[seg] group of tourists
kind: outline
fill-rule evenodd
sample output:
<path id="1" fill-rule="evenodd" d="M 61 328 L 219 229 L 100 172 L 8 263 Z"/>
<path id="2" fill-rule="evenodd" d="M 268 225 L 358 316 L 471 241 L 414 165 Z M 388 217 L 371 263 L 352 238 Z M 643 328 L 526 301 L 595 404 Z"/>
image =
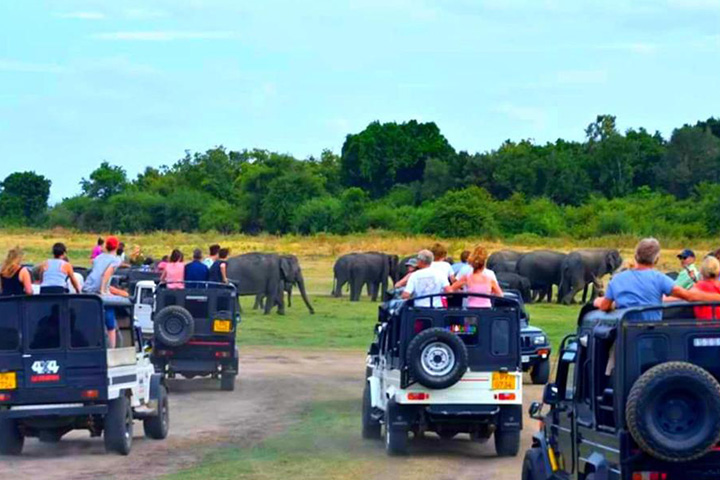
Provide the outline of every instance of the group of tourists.
<path id="1" fill-rule="evenodd" d="M 409 259 L 406 263 L 409 273 L 395 284 L 395 288 L 404 288 L 401 298 L 422 297 L 415 301 L 415 305 L 421 307 L 443 307 L 448 305 L 445 297 L 434 295 L 461 291 L 478 294 L 502 296 L 503 292 L 499 285 L 495 273 L 486 267 L 488 253 L 486 249 L 478 244 L 472 251 L 464 251 L 459 262 L 452 264 L 448 262 L 447 249 L 441 244 L 437 243 L 430 248 L 419 251 L 416 257 Z M 491 298 L 480 296 L 469 296 L 465 303 L 468 308 L 491 308 Z"/>
<path id="2" fill-rule="evenodd" d="M 209 256 L 204 258 L 202 250 L 198 248 L 194 249 L 191 262 L 185 262 L 183 253 L 178 249 L 174 249 L 168 259 L 158 263 L 158 270 L 161 274 L 160 281 L 165 283 L 169 289 L 195 288 L 206 282 L 228 284 L 229 280 L 227 274 L 227 262 L 230 252 L 229 248 L 222 248 L 217 243 L 209 247 Z"/>

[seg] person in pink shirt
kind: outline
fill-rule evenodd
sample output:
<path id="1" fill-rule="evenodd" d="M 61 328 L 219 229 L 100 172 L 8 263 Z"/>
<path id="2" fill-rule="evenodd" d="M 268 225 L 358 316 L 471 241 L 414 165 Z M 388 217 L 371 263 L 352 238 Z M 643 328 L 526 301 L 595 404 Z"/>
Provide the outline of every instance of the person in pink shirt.
<path id="1" fill-rule="evenodd" d="M 185 266 L 183 260 L 183 255 L 181 251 L 175 248 L 171 253 L 170 260 L 166 265 L 161 276 L 161 282 L 165 282 L 167 284 L 167 288 L 172 289 L 184 289 L 184 278 Z"/>
<path id="2" fill-rule="evenodd" d="M 488 255 L 486 249 L 481 246 L 476 246 L 468 260 L 469 265 L 473 267 L 473 272 L 462 276 L 456 280 L 453 284 L 446 288 L 446 291 L 451 292 L 461 290 L 465 286 L 468 293 L 476 293 L 499 296 L 503 296 L 503 292 L 496 280 L 484 275 L 485 265 Z M 467 306 L 470 308 L 490 308 L 492 305 L 490 298 L 470 296 L 467 300 Z"/>
<path id="3" fill-rule="evenodd" d="M 92 249 L 91 257 L 91 260 L 93 260 L 98 256 L 103 253 L 104 239 L 102 238 L 98 238 L 96 246 Z"/>

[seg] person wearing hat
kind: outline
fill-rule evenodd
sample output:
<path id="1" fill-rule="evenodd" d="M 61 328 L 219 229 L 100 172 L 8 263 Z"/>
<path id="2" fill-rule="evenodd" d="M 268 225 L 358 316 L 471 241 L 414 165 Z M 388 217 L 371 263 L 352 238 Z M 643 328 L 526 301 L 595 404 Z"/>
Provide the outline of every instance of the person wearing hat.
<path id="1" fill-rule="evenodd" d="M 694 284 L 700 280 L 700 275 L 695 263 L 696 259 L 693 251 L 689 249 L 686 249 L 676 256 L 680 260 L 682 269 L 675 281 L 675 285 L 689 290 Z"/>
<path id="2" fill-rule="evenodd" d="M 395 288 L 400 288 L 405 287 L 411 274 L 417 270 L 418 261 L 416 257 L 411 257 L 404 263 L 407 268 L 407 274 L 401 279 L 395 283 Z"/>

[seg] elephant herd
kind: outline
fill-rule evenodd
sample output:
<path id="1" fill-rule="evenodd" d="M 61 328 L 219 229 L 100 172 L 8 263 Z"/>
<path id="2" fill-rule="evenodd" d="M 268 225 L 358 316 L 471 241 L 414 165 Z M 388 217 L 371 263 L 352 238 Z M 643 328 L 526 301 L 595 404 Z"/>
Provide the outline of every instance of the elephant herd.
<path id="1" fill-rule="evenodd" d="M 546 298 L 548 302 L 552 301 L 553 287 L 557 287 L 557 303 L 570 304 L 578 292 L 583 291 L 583 302 L 587 301 L 588 287 L 593 286 L 592 299 L 602 290 L 602 278 L 606 275 L 611 274 L 620 268 L 623 262 L 619 252 L 614 249 L 582 249 L 566 253 L 548 250 L 540 250 L 524 253 L 508 250 L 493 253 L 488 259 L 487 266 L 498 274 L 498 279 L 501 280 L 500 272 L 508 272 L 527 279 L 533 292 L 533 299 L 540 301 Z"/>
<path id="2" fill-rule="evenodd" d="M 583 302 L 587 301 L 588 287 L 593 286 L 591 298 L 595 297 L 602 289 L 602 278 L 621 268 L 623 260 L 616 249 L 582 249 L 568 253 L 546 250 L 540 250 L 529 252 L 520 252 L 509 250 L 498 251 L 489 256 L 486 267 L 494 271 L 501 285 L 519 291 L 526 301 L 552 301 L 554 288 L 557 289 L 557 303 L 570 304 L 578 292 L 583 291 Z M 334 280 L 332 293 L 333 297 L 341 297 L 344 286 L 349 285 L 350 301 L 359 301 L 362 289 L 366 287 L 369 297 L 375 302 L 378 298 L 378 294 L 387 290 L 389 281 L 396 282 L 407 273 L 406 261 L 411 257 L 401 259 L 396 255 L 378 252 L 347 253 L 337 259 L 333 268 Z"/>

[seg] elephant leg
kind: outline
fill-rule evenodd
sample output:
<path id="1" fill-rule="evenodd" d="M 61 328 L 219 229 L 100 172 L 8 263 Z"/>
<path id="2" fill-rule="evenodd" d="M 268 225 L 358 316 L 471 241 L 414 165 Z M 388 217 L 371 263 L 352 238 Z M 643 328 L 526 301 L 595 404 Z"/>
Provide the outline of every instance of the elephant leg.
<path id="1" fill-rule="evenodd" d="M 552 303 L 553 287 L 553 285 L 551 284 L 546 287 L 546 297 L 547 303 Z"/>
<path id="2" fill-rule="evenodd" d="M 359 301 L 363 284 L 362 282 L 352 279 L 350 282 L 350 300 L 355 302 Z"/>
<path id="3" fill-rule="evenodd" d="M 263 295 L 260 293 L 255 296 L 255 300 L 254 304 L 252 308 L 253 310 L 257 310 L 259 308 L 264 308 Z"/>

